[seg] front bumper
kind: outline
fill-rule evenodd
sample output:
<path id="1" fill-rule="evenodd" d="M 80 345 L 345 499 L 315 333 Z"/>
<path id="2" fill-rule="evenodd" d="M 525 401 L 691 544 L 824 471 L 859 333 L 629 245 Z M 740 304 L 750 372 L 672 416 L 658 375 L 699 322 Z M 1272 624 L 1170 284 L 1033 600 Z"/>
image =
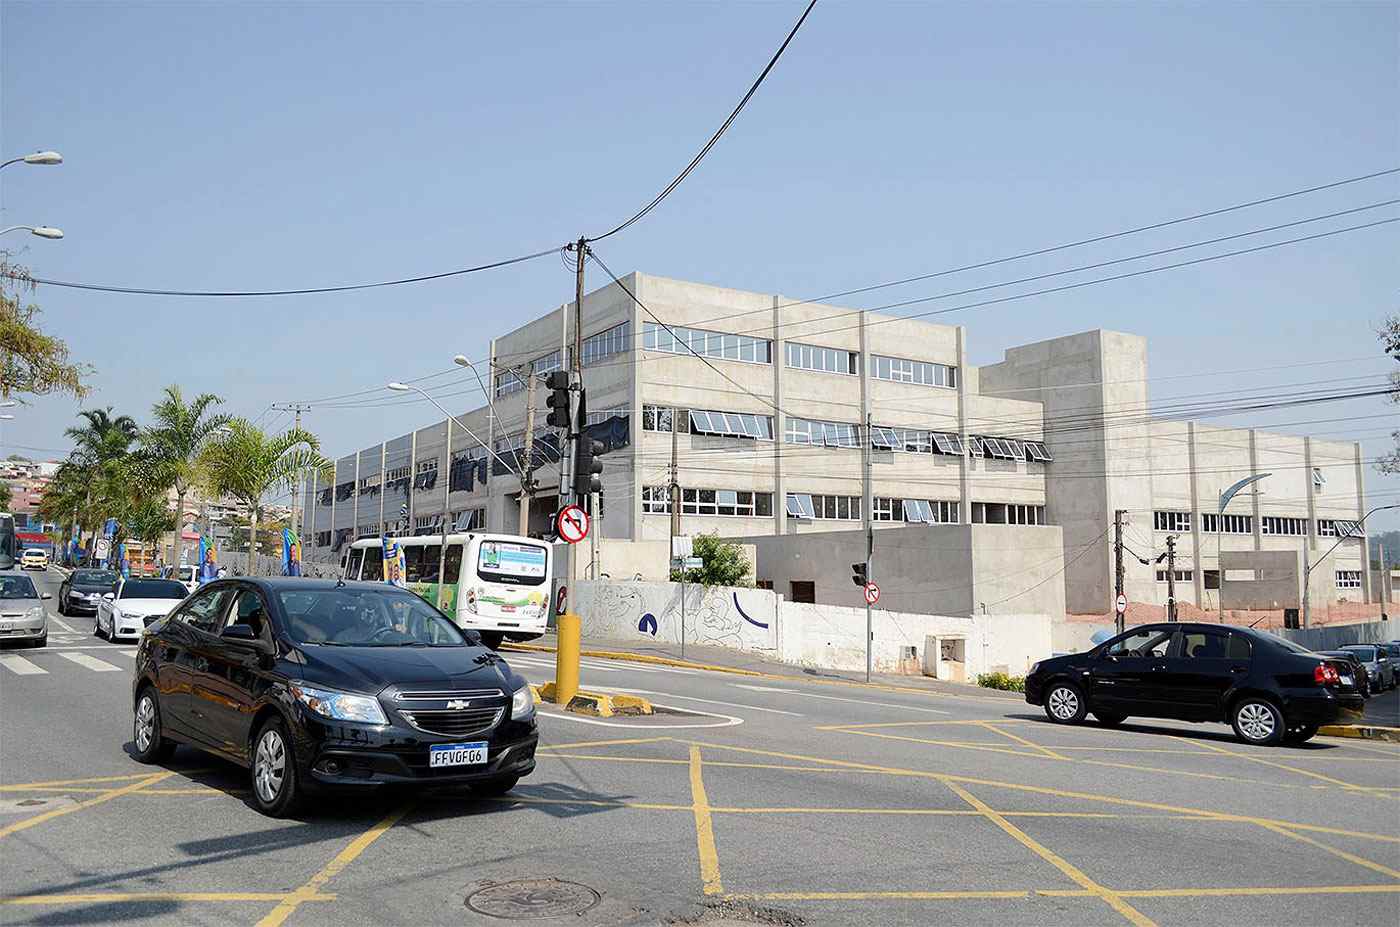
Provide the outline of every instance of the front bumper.
<path id="1" fill-rule="evenodd" d="M 0 642 L 11 641 L 25 641 L 38 639 L 46 637 L 48 631 L 46 619 L 40 619 L 37 624 L 33 623 L 28 619 L 0 619 L 0 625 L 10 623 L 10 627 L 6 629 L 0 629 Z"/>
<path id="2" fill-rule="evenodd" d="M 1024 688 L 1025 701 L 1030 705 L 1039 706 L 1043 705 L 1044 699 L 1044 679 L 1038 675 L 1033 674 L 1026 677 Z"/>
<path id="3" fill-rule="evenodd" d="M 95 600 L 77 599 L 67 598 L 64 603 L 66 611 L 71 615 L 87 614 L 94 615 L 97 613 L 97 605 Z"/>

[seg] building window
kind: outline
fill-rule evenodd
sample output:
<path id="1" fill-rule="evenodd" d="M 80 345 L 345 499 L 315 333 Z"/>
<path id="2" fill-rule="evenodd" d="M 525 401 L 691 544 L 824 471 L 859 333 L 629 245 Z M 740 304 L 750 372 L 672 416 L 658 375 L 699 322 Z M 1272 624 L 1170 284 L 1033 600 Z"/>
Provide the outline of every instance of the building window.
<path id="1" fill-rule="evenodd" d="M 1274 516 L 1262 516 L 1261 521 L 1261 533 L 1265 535 L 1294 536 L 1306 535 L 1306 519 L 1302 518 Z"/>
<path id="2" fill-rule="evenodd" d="M 1159 531 L 1180 533 L 1192 531 L 1192 513 L 1188 511 L 1169 511 L 1159 510 L 1154 512 L 1154 530 Z"/>
<path id="3" fill-rule="evenodd" d="M 1227 534 L 1251 534 L 1253 530 L 1253 515 L 1233 515 L 1227 514 L 1222 516 L 1214 513 L 1203 513 L 1201 517 L 1202 532 L 1212 534 L 1218 533 Z"/>
<path id="4" fill-rule="evenodd" d="M 644 349 L 664 352 L 746 362 L 767 364 L 772 362 L 772 341 L 744 335 L 722 333 L 676 326 L 665 326 L 647 321 L 644 325 Z"/>
<path id="5" fill-rule="evenodd" d="M 1318 489 L 1322 489 L 1326 482 L 1326 477 L 1320 467 L 1313 467 L 1311 473 L 1313 486 Z"/>
<path id="6" fill-rule="evenodd" d="M 810 420 L 788 417 L 786 421 L 785 443 L 832 447 L 855 448 L 859 446 L 857 436 L 858 428 L 855 424 Z"/>
<path id="7" fill-rule="evenodd" d="M 1336 570 L 1335 584 L 1338 589 L 1360 589 L 1362 586 L 1362 575 L 1360 570 Z"/>
<path id="8" fill-rule="evenodd" d="M 870 373 L 874 378 L 898 382 L 914 383 L 922 385 L 952 388 L 956 387 L 956 367 L 941 364 L 877 355 L 872 355 Z"/>
<path id="9" fill-rule="evenodd" d="M 774 590 L 774 584 L 772 580 L 762 579 L 755 580 L 755 588 L 769 590 Z"/>
<path id="10" fill-rule="evenodd" d="M 683 514 L 698 515 L 717 515 L 747 517 L 772 516 L 772 493 L 728 490 L 686 488 L 682 490 L 681 506 Z M 669 494 L 666 486 L 643 487 L 643 512 L 651 514 L 665 514 L 670 512 Z"/>
<path id="11" fill-rule="evenodd" d="M 524 390 L 526 386 L 526 380 L 530 375 L 539 376 L 562 368 L 562 352 L 557 349 L 538 358 L 526 365 L 522 365 L 522 369 L 513 368 L 504 370 L 496 375 L 494 384 L 496 397 L 500 397 Z"/>
<path id="12" fill-rule="evenodd" d="M 1331 519 L 1317 519 L 1317 535 L 1320 537 L 1337 537 L 1337 528 L 1336 521 Z"/>
<path id="13" fill-rule="evenodd" d="M 439 466 L 439 461 L 436 457 L 418 462 L 416 466 L 416 470 L 418 474 L 422 474 L 437 471 Z"/>
<path id="14" fill-rule="evenodd" d="M 972 524 L 1047 525 L 1045 507 L 1041 505 L 986 502 L 972 502 Z"/>
<path id="15" fill-rule="evenodd" d="M 815 519 L 813 498 L 810 494 L 800 493 L 788 493 L 786 500 L 786 510 L 789 515 L 795 518 Z"/>
<path id="16" fill-rule="evenodd" d="M 796 603 L 815 604 L 815 583 L 811 581 L 790 581 L 790 601 Z"/>
<path id="17" fill-rule="evenodd" d="M 1174 581 L 1180 583 L 1188 583 L 1193 581 L 1193 570 L 1177 570 L 1171 571 L 1175 574 Z M 1168 571 L 1164 569 L 1158 569 L 1156 572 L 1156 581 L 1160 583 L 1166 583 L 1168 580 Z"/>
<path id="18" fill-rule="evenodd" d="M 584 339 L 582 343 L 582 365 L 587 366 L 600 359 L 630 350 L 630 321 L 625 321 L 620 324 Z"/>
<path id="19" fill-rule="evenodd" d="M 626 416 L 630 414 L 630 408 L 626 405 L 616 405 L 611 407 L 595 411 L 588 411 L 585 417 L 585 427 L 595 425 L 617 416 Z M 555 433 L 552 429 L 548 429 L 551 435 Z"/>
<path id="20" fill-rule="evenodd" d="M 689 414 L 690 422 L 690 433 L 697 434 L 770 440 L 773 436 L 772 417 L 762 415 L 704 410 L 691 410 Z"/>
<path id="21" fill-rule="evenodd" d="M 786 367 L 852 375 L 858 374 L 858 354 L 855 352 L 791 342 L 786 342 L 785 347 Z"/>
<path id="22" fill-rule="evenodd" d="M 955 501 L 937 500 L 905 499 L 882 497 L 875 497 L 872 517 L 874 521 L 899 521 L 916 524 L 954 524 L 959 522 L 959 503 Z M 856 497 L 855 502 L 861 501 Z"/>

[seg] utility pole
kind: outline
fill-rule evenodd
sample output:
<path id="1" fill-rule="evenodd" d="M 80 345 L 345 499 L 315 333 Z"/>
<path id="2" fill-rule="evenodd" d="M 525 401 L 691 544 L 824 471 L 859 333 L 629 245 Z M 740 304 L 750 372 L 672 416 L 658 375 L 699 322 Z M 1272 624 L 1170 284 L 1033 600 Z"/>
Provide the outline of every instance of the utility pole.
<path id="1" fill-rule="evenodd" d="M 675 556 L 675 539 L 681 534 L 681 492 L 678 477 L 678 432 L 676 418 L 680 410 L 671 410 L 671 457 L 668 487 L 668 497 L 670 504 L 670 550 L 668 557 L 673 560 Z"/>
<path id="2" fill-rule="evenodd" d="M 867 411 L 863 440 L 863 515 L 866 538 L 865 575 L 867 584 L 873 581 L 872 567 L 873 547 L 873 510 L 872 455 L 871 433 L 872 417 Z M 866 622 L 866 683 L 871 681 L 873 638 L 872 607 L 868 596 L 862 595 L 865 600 Z"/>
<path id="3" fill-rule="evenodd" d="M 439 553 L 438 576 L 438 586 L 436 598 L 436 605 L 440 611 L 444 606 L 443 600 L 446 587 L 445 564 L 450 526 L 450 503 L 452 462 L 452 433 L 453 419 L 449 414 L 446 424 L 446 444 L 444 461 L 445 465 L 441 473 L 444 480 L 442 526 L 442 534 Z M 453 617 L 455 622 L 455 601 Z"/>
<path id="4" fill-rule="evenodd" d="M 1124 579 L 1125 571 L 1123 557 L 1123 517 L 1126 513 L 1124 509 L 1116 509 L 1114 513 L 1114 544 L 1115 566 L 1115 597 L 1116 633 L 1122 633 L 1125 629 L 1125 615 L 1117 612 L 1116 602 L 1118 597 L 1124 595 Z"/>
<path id="5" fill-rule="evenodd" d="M 527 379 L 526 415 L 524 443 L 524 462 L 522 467 L 520 509 L 518 535 L 528 536 L 529 518 L 534 495 L 533 454 L 536 378 L 532 372 Z"/>
<path id="6" fill-rule="evenodd" d="M 566 707 L 578 691 L 578 686 L 581 627 L 581 618 L 570 608 L 558 617 L 556 661 L 555 703 Z M 587 240 L 581 237 L 574 246 L 576 261 L 576 280 L 573 327 L 573 349 L 571 361 L 572 385 L 579 393 L 578 410 L 568 431 L 568 451 L 565 460 L 576 460 L 576 446 L 583 428 L 585 415 L 582 388 L 582 303 L 584 292 L 584 273 L 587 250 Z M 576 601 L 577 544 L 570 545 L 567 576 L 569 605 Z M 572 497 L 572 481 L 563 478 L 561 465 L 561 504 Z M 572 499 L 575 503 L 584 504 L 584 499 Z"/>
<path id="7" fill-rule="evenodd" d="M 294 411 L 294 430 L 301 431 L 301 418 L 302 412 L 311 410 L 311 406 L 295 403 L 273 403 L 270 408 L 279 411 Z M 300 486 L 299 482 L 293 489 L 290 522 L 291 531 L 294 536 L 299 536 Z M 177 526 L 177 533 L 181 527 Z"/>
<path id="8" fill-rule="evenodd" d="M 1177 622 L 1177 606 L 1175 592 L 1175 547 L 1176 539 L 1175 535 L 1169 535 L 1166 540 L 1167 555 L 1166 553 L 1168 594 L 1167 607 L 1167 617 L 1169 622 Z"/>

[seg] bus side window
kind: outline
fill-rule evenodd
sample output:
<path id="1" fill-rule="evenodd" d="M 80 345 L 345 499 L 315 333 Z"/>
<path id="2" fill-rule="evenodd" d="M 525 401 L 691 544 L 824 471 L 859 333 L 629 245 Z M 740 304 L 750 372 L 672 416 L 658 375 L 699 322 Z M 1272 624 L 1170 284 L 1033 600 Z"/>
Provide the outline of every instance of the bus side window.
<path id="1" fill-rule="evenodd" d="M 440 544 L 425 545 L 421 548 L 422 552 L 418 578 L 418 582 L 429 583 L 438 583 L 438 572 L 441 544 Z"/>
<path id="2" fill-rule="evenodd" d="M 383 558 L 378 549 L 372 548 L 366 548 L 362 573 L 359 579 L 367 581 L 383 581 Z"/>
<path id="3" fill-rule="evenodd" d="M 404 559 L 404 578 L 406 582 L 422 582 L 421 570 L 423 547 L 416 545 L 401 544 L 399 548 L 403 551 Z"/>
<path id="4" fill-rule="evenodd" d="M 452 544 L 448 546 L 444 563 L 444 582 L 448 584 L 458 584 L 463 556 L 463 544 Z"/>
<path id="5" fill-rule="evenodd" d="M 345 577 L 350 580 L 358 579 L 358 577 L 364 553 L 364 549 L 360 548 L 355 548 L 350 551 L 347 570 Z"/>

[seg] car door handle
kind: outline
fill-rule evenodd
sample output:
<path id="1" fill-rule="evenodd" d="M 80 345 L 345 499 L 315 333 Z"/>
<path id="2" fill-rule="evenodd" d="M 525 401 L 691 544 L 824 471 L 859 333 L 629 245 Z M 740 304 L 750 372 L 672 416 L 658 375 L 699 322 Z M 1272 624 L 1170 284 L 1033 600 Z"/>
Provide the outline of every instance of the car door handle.
<path id="1" fill-rule="evenodd" d="M 1229 671 L 1233 674 L 1242 674 L 1246 672 L 1248 668 L 1241 666 L 1232 666 Z"/>
<path id="2" fill-rule="evenodd" d="M 1155 672 L 1161 672 L 1166 670 L 1166 666 L 1163 664 L 1153 665 L 1152 670 Z"/>

